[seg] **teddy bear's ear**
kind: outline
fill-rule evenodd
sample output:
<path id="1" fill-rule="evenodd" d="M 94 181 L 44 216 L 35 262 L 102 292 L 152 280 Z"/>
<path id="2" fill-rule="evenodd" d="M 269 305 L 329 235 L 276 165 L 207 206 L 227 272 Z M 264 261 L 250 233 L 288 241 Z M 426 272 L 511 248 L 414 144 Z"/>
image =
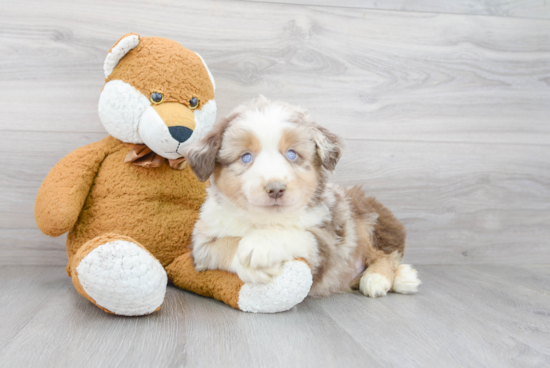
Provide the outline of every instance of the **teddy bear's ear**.
<path id="1" fill-rule="evenodd" d="M 129 33 L 120 38 L 110 50 L 105 60 L 104 65 L 104 70 L 105 78 L 108 78 L 118 63 L 129 51 L 133 49 L 139 44 L 140 40 L 140 36 L 133 33 Z"/>
<path id="2" fill-rule="evenodd" d="M 195 52 L 197 55 L 201 60 L 203 64 L 206 69 L 210 79 L 211 83 L 215 92 L 216 89 L 216 86 L 215 81 L 212 74 L 211 73 L 206 63 L 200 54 L 199 54 Z"/>

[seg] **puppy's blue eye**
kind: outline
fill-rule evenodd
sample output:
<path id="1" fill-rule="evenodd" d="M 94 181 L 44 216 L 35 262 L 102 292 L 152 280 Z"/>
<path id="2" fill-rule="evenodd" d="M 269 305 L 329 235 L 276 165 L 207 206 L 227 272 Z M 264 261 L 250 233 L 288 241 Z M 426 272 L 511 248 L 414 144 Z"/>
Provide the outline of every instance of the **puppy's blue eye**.
<path id="1" fill-rule="evenodd" d="M 241 161 L 244 163 L 250 163 L 252 160 L 252 155 L 249 153 L 247 153 L 242 156 L 241 157 Z"/>
<path id="2" fill-rule="evenodd" d="M 287 159 L 291 161 L 294 161 L 297 157 L 297 153 L 293 150 L 288 150 L 286 154 Z"/>

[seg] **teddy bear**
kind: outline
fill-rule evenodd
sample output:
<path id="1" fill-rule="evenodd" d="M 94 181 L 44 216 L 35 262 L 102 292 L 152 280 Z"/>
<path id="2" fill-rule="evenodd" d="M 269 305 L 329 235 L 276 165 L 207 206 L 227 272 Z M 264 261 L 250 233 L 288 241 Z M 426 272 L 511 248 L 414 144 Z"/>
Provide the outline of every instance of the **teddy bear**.
<path id="1" fill-rule="evenodd" d="M 105 83 L 100 95 L 98 111 L 100 120 L 109 134 L 107 138 L 80 148 L 70 153 L 52 168 L 39 189 L 35 205 L 35 219 L 41 231 L 50 236 L 59 236 L 67 232 L 68 273 L 78 293 L 101 309 L 112 314 L 131 316 L 147 315 L 159 310 L 163 302 L 168 282 L 191 292 L 216 299 L 243 311 L 264 313 L 286 311 L 302 301 L 308 294 L 312 280 L 311 271 L 305 262 L 298 260 L 285 263 L 282 273 L 267 284 L 248 284 L 241 281 L 236 274 L 215 270 L 199 272 L 195 270 L 190 250 L 191 234 L 205 196 L 205 184 L 200 182 L 187 165 L 183 153 L 185 148 L 199 141 L 214 125 L 216 116 L 215 81 L 201 56 L 178 43 L 168 39 L 127 34 L 118 40 L 109 51 L 104 63 Z"/>

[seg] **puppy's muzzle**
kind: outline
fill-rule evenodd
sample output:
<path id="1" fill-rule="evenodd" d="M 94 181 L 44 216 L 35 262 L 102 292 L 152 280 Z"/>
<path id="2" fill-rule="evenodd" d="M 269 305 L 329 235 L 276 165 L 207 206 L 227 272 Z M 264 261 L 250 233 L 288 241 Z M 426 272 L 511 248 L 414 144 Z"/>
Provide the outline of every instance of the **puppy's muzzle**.
<path id="1" fill-rule="evenodd" d="M 270 182 L 265 185 L 265 190 L 269 197 L 276 199 L 281 198 L 284 194 L 286 190 L 286 184 L 285 184 L 281 182 Z"/>

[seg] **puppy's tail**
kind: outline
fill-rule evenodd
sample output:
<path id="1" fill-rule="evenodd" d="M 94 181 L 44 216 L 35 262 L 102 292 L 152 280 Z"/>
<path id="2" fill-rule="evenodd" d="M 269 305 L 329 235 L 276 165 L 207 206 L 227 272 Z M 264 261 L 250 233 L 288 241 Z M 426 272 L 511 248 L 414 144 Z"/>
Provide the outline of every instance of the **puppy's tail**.
<path id="1" fill-rule="evenodd" d="M 392 290 L 397 293 L 406 294 L 411 294 L 416 293 L 421 282 L 418 278 L 416 270 L 411 267 L 413 266 L 406 264 L 402 264 L 398 266 L 395 272 L 395 277 L 393 283 Z"/>

